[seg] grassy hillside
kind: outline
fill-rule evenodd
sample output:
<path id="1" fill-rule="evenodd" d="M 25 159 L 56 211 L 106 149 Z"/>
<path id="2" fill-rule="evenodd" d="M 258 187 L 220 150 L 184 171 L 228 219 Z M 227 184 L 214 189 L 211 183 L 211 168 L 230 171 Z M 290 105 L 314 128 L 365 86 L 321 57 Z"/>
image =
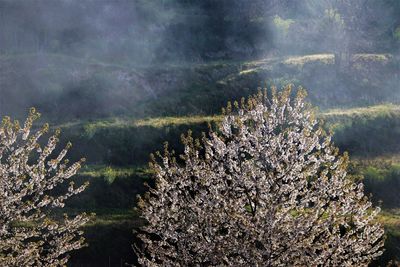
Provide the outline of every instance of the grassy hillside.
<path id="1" fill-rule="evenodd" d="M 123 117 L 104 120 L 78 121 L 59 125 L 62 129 L 64 139 L 72 140 L 74 144 L 72 156 L 77 158 L 83 154 L 87 156 L 89 165 L 85 166 L 76 179 L 78 183 L 89 180 L 91 184 L 87 191 L 70 201 L 69 208 L 95 212 L 99 215 L 86 229 L 89 247 L 77 252 L 72 259 L 75 263 L 89 263 L 92 256 L 103 250 L 98 259 L 99 264 L 110 261 L 117 267 L 121 260 L 133 260 L 133 253 L 128 247 L 133 238 L 131 229 L 141 225 L 132 209 L 135 204 L 136 195 L 145 191 L 143 183 L 148 182 L 151 175 L 147 168 L 148 154 L 161 149 L 164 141 L 169 141 L 171 146 L 179 151 L 181 147 L 179 140 L 180 134 L 192 128 L 195 136 L 200 136 L 200 131 L 207 131 L 207 123 L 218 123 L 222 116 L 184 116 L 182 117 L 161 117 L 142 119 Z M 400 226 L 398 219 L 400 180 L 400 148 L 398 140 L 400 140 L 400 106 L 388 104 L 357 108 L 333 109 L 320 112 L 319 116 L 326 121 L 326 127 L 335 130 L 334 140 L 341 150 L 349 150 L 352 162 L 349 168 L 349 174 L 356 179 L 363 179 L 367 194 L 371 193 L 373 202 L 383 207 L 385 211 L 378 219 L 387 227 L 387 251 L 381 261 L 395 258 L 400 252 L 397 245 L 400 241 Z M 111 238 L 118 249 L 113 249 L 104 241 Z M 100 237 L 95 234 L 100 230 L 105 233 Z"/>
<path id="2" fill-rule="evenodd" d="M 123 66 L 108 64 L 87 59 L 55 54 L 40 53 L 39 54 L 5 55 L 0 57 L 0 92 L 2 96 L 0 111 L 1 116 L 5 114 L 22 117 L 29 107 L 34 106 L 45 115 L 46 119 L 57 123 L 74 119 L 103 117 L 112 114 L 120 115 L 127 113 L 132 105 L 153 95 L 141 74 L 134 69 Z"/>
<path id="3" fill-rule="evenodd" d="M 132 228 L 137 227 L 142 223 L 133 210 L 136 195 L 145 192 L 143 184 L 151 175 L 146 168 L 149 154 L 162 148 L 165 140 L 179 152 L 182 148 L 179 136 L 191 129 L 196 137 L 208 129 L 208 125 L 221 121 L 220 110 L 229 100 L 236 100 L 256 92 L 258 86 L 283 85 L 290 83 L 305 86 L 309 93 L 309 100 L 320 108 L 319 114 L 326 122 L 326 127 L 335 130 L 334 141 L 342 151 L 349 151 L 353 161 L 348 172 L 358 179 L 364 178 L 367 193 L 372 193 L 374 203 L 380 203 L 386 211 L 380 219 L 388 228 L 389 248 L 385 259 L 391 258 L 400 253 L 398 249 L 400 230 L 397 223 L 399 203 L 397 193 L 400 189 L 399 159 L 400 155 L 400 115 L 399 60 L 388 54 L 366 54 L 354 55 L 348 74 L 336 71 L 332 54 L 280 57 L 250 61 L 227 61 L 192 64 L 162 65 L 147 67 L 120 66 L 53 54 L 18 55 L 0 57 L 0 69 L 4 75 L 0 77 L 0 88 L 15 88 L 15 90 L 4 90 L 0 103 L 0 114 L 9 114 L 22 119 L 28 106 L 36 106 L 44 115 L 43 121 L 50 121 L 53 127 L 62 129 L 62 144 L 69 140 L 74 144 L 70 154 L 72 160 L 86 156 L 88 164 L 75 179 L 79 183 L 89 179 L 91 185 L 86 191 L 69 202 L 70 211 L 83 210 L 95 212 L 99 215 L 86 229 L 89 247 L 73 254 L 71 263 L 103 265 L 110 262 L 111 266 L 119 266 L 121 262 L 132 261 L 134 256 L 129 245 L 133 240 Z"/>
<path id="4" fill-rule="evenodd" d="M 3 97 L 0 103 L 0 113 L 21 117 L 29 107 L 35 106 L 45 115 L 46 119 L 57 123 L 83 119 L 93 119 L 116 116 L 126 116 L 137 119 L 150 117 L 171 116 L 211 115 L 219 113 L 220 109 L 228 100 L 239 99 L 257 91 L 257 88 L 273 84 L 279 87 L 289 83 L 303 86 L 308 89 L 310 99 L 312 103 L 324 109 L 336 107 L 345 107 L 376 104 L 385 102 L 398 103 L 400 99 L 399 76 L 399 60 L 390 54 L 357 54 L 353 56 L 349 69 L 345 72 L 340 72 L 336 68 L 331 54 L 270 58 L 262 60 L 209 62 L 205 64 L 168 64 L 146 67 L 110 64 L 62 55 L 42 53 L 0 57 L 0 90 Z"/>
<path id="5" fill-rule="evenodd" d="M 0 117 L 7 115 L 20 121 L 25 119 L 30 107 L 35 107 L 43 116 L 33 127 L 38 129 L 39 123 L 50 122 L 51 131 L 61 128 L 59 151 L 70 140 L 73 145 L 67 156 L 71 162 L 86 157 L 86 165 L 72 178 L 77 185 L 90 181 L 90 186 L 82 193 L 68 200 L 65 212 L 73 214 L 84 211 L 98 214 L 84 228 L 89 246 L 72 253 L 68 267 L 120 266 L 136 261 L 131 245 L 136 240 L 133 230 L 144 224 L 135 209 L 137 195 L 146 192 L 145 182 L 152 186 L 151 172 L 148 167 L 149 154 L 162 149 L 165 141 L 178 153 L 182 152 L 181 135 L 189 130 L 197 137 L 222 121 L 221 108 L 228 102 L 252 95 L 260 89 L 275 86 L 279 89 L 289 84 L 307 89 L 309 102 L 316 108 L 326 130 L 334 130 L 333 141 L 341 152 L 349 151 L 348 178 L 363 182 L 374 205 L 380 205 L 383 210 L 378 219 L 385 226 L 387 235 L 386 252 L 373 266 L 386 266 L 390 260 L 400 260 L 400 104 L 400 0 L 325 1 L 307 0 L 132 0 L 109 1 L 49 0 L 24 1 L 0 0 Z"/>
<path id="6" fill-rule="evenodd" d="M 145 119 L 134 119 L 125 117 L 102 120 L 80 121 L 59 125 L 63 132 L 62 139 L 73 141 L 74 147 L 71 151 L 71 157 L 77 159 L 85 154 L 90 164 L 108 164 L 120 166 L 142 165 L 147 163 L 149 154 L 162 148 L 164 142 L 168 141 L 170 145 L 178 150 L 181 149 L 180 140 L 180 135 L 191 129 L 198 137 L 202 131 L 207 132 L 209 123 L 219 123 L 221 116 L 184 116 L 182 117 L 161 117 Z M 375 157 L 379 155 L 400 153 L 400 108 L 396 105 L 379 105 L 370 107 L 323 111 L 319 114 L 326 122 L 326 127 L 335 130 L 334 141 L 342 151 L 349 151 L 353 157 Z"/>

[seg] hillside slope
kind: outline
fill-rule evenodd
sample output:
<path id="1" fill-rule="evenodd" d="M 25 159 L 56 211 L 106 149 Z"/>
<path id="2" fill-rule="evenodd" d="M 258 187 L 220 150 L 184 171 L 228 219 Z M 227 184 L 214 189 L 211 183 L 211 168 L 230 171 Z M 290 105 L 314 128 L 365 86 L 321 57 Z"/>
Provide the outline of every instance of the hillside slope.
<path id="1" fill-rule="evenodd" d="M 0 56 L 0 115 L 6 114 L 21 117 L 29 107 L 35 106 L 45 115 L 46 119 L 58 123 L 77 119 L 98 118 L 112 116 L 128 116 L 138 118 L 161 116 L 176 116 L 200 114 L 217 114 L 228 100 L 239 99 L 257 91 L 258 87 L 275 85 L 279 87 L 289 83 L 305 87 L 308 91 L 311 102 L 322 108 L 343 107 L 375 104 L 385 102 L 399 103 L 400 99 L 399 66 L 399 59 L 387 54 L 358 54 L 353 56 L 351 67 L 346 73 L 338 72 L 334 64 L 333 55 L 327 54 L 273 58 L 261 60 L 234 62 L 211 62 L 203 64 L 184 64 L 138 67 L 114 65 L 66 56 L 53 54 L 28 54 L 16 56 Z"/>

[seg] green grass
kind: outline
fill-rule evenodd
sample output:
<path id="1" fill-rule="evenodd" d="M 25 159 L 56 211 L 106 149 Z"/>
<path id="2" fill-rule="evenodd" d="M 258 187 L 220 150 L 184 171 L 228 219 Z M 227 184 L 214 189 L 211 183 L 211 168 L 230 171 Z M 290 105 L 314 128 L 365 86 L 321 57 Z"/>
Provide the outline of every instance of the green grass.
<path id="1" fill-rule="evenodd" d="M 91 165 L 87 166 L 84 166 L 79 173 L 80 176 L 91 178 L 101 178 L 105 179 L 109 184 L 113 183 L 117 179 L 125 179 L 131 177 L 135 175 L 141 177 L 145 180 L 148 176 L 152 175 L 150 171 L 147 167 L 129 166 L 119 167 L 121 166 L 99 165 Z"/>
<path id="2" fill-rule="evenodd" d="M 334 54 L 313 54 L 315 55 L 298 56 L 294 56 L 288 57 L 282 61 L 284 64 L 298 66 L 303 66 L 304 64 L 311 63 L 320 62 L 326 64 L 334 64 Z M 356 64 L 362 62 L 382 62 L 386 63 L 393 58 L 390 54 L 356 54 L 351 58 L 352 62 Z"/>
<path id="3" fill-rule="evenodd" d="M 323 108 L 342 106 L 377 104 L 387 100 L 400 101 L 396 91 L 397 80 L 390 81 L 393 73 L 398 71 L 398 63 L 393 56 L 382 54 L 358 54 L 353 57 L 354 64 L 357 68 L 352 69 L 351 75 L 337 74 L 332 64 L 333 54 L 325 54 L 265 58 L 243 61 L 219 61 L 203 63 L 184 63 L 149 66 L 140 68 L 126 65 L 111 64 L 55 54 L 27 54 L 4 56 L 0 59 L 0 68 L 12 70 L 5 80 L 6 84 L 14 87 L 15 95 L 31 94 L 32 103 L 23 103 L 17 107 L 11 107 L 22 111 L 17 117 L 22 117 L 28 105 L 35 105 L 44 115 L 48 121 L 70 123 L 74 120 L 79 124 L 79 118 L 92 118 L 95 125 L 87 125 L 89 133 L 92 128 L 117 126 L 126 121 L 112 121 L 115 116 L 128 119 L 128 127 L 131 122 L 129 118 L 140 119 L 163 117 L 208 116 L 216 115 L 227 101 L 240 99 L 257 91 L 257 87 L 274 84 L 279 87 L 288 83 L 304 86 L 309 92 L 312 103 Z M 4 113 L 10 113 L 6 102 L 2 108 Z M 109 90 L 113 91 L 112 100 L 102 101 L 110 97 Z M 27 82 L 22 82 L 21 77 L 26 77 Z M 343 84 L 349 84 L 349 88 L 343 88 Z M 106 121 L 104 126 L 98 121 Z M 33 85 L 26 89 L 28 83 Z M 370 96 L 365 100 L 364 95 Z"/>
<path id="4" fill-rule="evenodd" d="M 399 248 L 400 240 L 400 217 L 399 210 L 383 210 L 378 216 L 378 222 L 382 223 L 385 229 L 385 233 L 386 239 L 384 248 L 385 250 L 383 255 L 377 259 L 377 261 L 370 266 L 389 266 L 387 263 L 390 261 L 397 261 L 397 264 L 400 260 L 400 246 Z M 397 265 L 389 265 L 392 266 L 399 266 Z"/>
<path id="5" fill-rule="evenodd" d="M 370 62 L 381 62 L 386 63 L 393 58 L 393 55 L 389 54 L 379 54 L 366 53 L 362 54 L 355 54 L 352 59 L 355 62 L 359 61 Z"/>
<path id="6" fill-rule="evenodd" d="M 380 105 L 371 106 L 365 107 L 351 108 L 345 109 L 333 109 L 321 112 L 319 115 L 320 117 L 329 122 L 330 120 L 335 121 L 339 119 L 357 119 L 357 117 L 363 117 L 369 119 L 386 116 L 394 114 L 396 115 L 400 115 L 400 105 L 388 104 L 382 104 Z M 222 120 L 222 115 L 216 115 L 214 116 L 194 116 L 172 117 L 162 117 L 152 118 L 135 121 L 132 125 L 139 127 L 144 126 L 148 126 L 156 128 L 164 127 L 172 125 L 189 125 L 202 123 L 209 122 L 218 122 Z M 108 124 L 108 126 L 113 126 L 113 124 Z"/>
<path id="7" fill-rule="evenodd" d="M 126 177 L 131 175 L 135 173 L 146 173 L 146 172 L 143 168 L 135 166 L 126 166 L 122 167 L 105 165 L 86 165 L 79 171 L 80 175 L 87 176 L 93 178 L 97 178 L 106 176 L 110 176 Z"/>
<path id="8" fill-rule="evenodd" d="M 141 127 L 146 126 L 158 128 L 175 125 L 190 125 L 211 122 L 217 122 L 221 121 L 223 117 L 222 115 L 206 116 L 194 115 L 196 116 L 168 117 L 158 117 L 136 120 L 126 120 L 118 118 L 114 118 L 110 120 L 101 121 L 85 124 L 85 129 L 100 128 L 105 128 L 132 127 Z M 365 107 L 350 108 L 342 109 L 331 109 L 320 113 L 319 116 L 327 121 L 348 120 L 356 119 L 361 117 L 369 119 L 391 115 L 400 115 L 400 105 L 390 104 L 383 104 Z"/>
<path id="9" fill-rule="evenodd" d="M 98 129 L 113 128 L 117 129 L 127 127 L 149 127 L 158 128 L 176 125 L 192 125 L 196 124 L 221 121 L 223 117 L 222 115 L 211 115 L 213 116 L 205 115 L 195 115 L 191 116 L 177 116 L 153 117 L 142 119 L 137 119 L 126 117 L 113 117 L 89 121 L 82 120 L 69 122 L 51 127 L 55 129 L 57 128 L 66 129 L 79 127 L 83 127 L 86 133 L 90 134 Z M 389 104 L 382 104 L 364 107 L 332 109 L 320 112 L 319 116 L 325 120 L 329 121 L 332 120 L 355 119 L 359 117 L 363 117 L 369 119 L 391 115 L 400 115 L 400 105 L 388 103 Z"/>
<path id="10" fill-rule="evenodd" d="M 392 210 L 383 210 L 378 216 L 377 220 L 385 226 L 386 227 L 395 230 L 397 236 L 398 235 L 400 238 L 400 211 L 399 209 L 396 209 Z"/>
<path id="11" fill-rule="evenodd" d="M 322 113 L 325 118 L 330 119 L 328 118 L 341 117 L 353 118 L 359 116 L 371 118 L 393 114 L 400 114 L 400 105 L 388 104 L 381 104 L 372 106 L 362 107 L 343 109 L 344 108 L 338 109 L 331 109 L 326 111 Z"/>
<path id="12" fill-rule="evenodd" d="M 103 226 L 128 223 L 133 224 L 140 226 L 144 223 L 142 221 L 139 217 L 138 213 L 133 209 L 101 209 L 93 211 L 95 214 L 89 222 L 84 227 Z"/>
<path id="13" fill-rule="evenodd" d="M 284 64 L 291 65 L 302 66 L 307 63 L 312 63 L 317 61 L 326 64 L 333 64 L 334 62 L 334 55 L 332 54 L 314 54 L 316 55 L 299 56 L 295 56 L 289 57 L 284 60 L 283 61 Z"/>
<path id="14" fill-rule="evenodd" d="M 400 105 L 391 104 L 390 102 L 386 104 L 382 104 L 364 107 L 333 109 L 327 110 L 321 113 L 321 117 L 335 130 L 340 131 L 347 128 L 354 126 L 354 123 L 362 123 L 367 124 L 372 121 L 376 120 L 379 121 L 387 119 L 395 119 L 400 118 Z"/>
<path id="15" fill-rule="evenodd" d="M 189 125 L 205 123 L 213 122 L 217 122 L 221 121 L 223 117 L 219 115 L 215 115 L 217 116 L 195 116 L 173 117 L 164 117 L 152 118 L 141 120 L 136 121 L 134 122 L 134 126 L 139 127 L 148 126 L 156 128 L 159 128 L 174 125 Z"/>
<path id="16" fill-rule="evenodd" d="M 62 143 L 72 140 L 73 146 L 70 156 L 74 160 L 84 156 L 88 159 L 88 164 L 131 166 L 145 164 L 149 158 L 149 154 L 161 149 L 164 141 L 168 141 L 171 147 L 179 152 L 182 147 L 180 143 L 180 137 L 182 133 L 186 133 L 189 129 L 193 131 L 195 137 L 200 137 L 201 132 L 207 132 L 209 123 L 213 124 L 218 123 L 223 119 L 221 115 L 207 116 L 197 115 L 193 116 L 179 116 L 155 117 L 144 119 L 136 119 L 128 117 L 115 117 L 102 120 L 83 121 L 77 121 L 53 127 L 62 129 Z M 391 104 L 375 105 L 377 106 L 346 109 L 339 109 L 324 111 L 318 115 L 326 121 L 326 127 L 334 129 L 334 142 L 343 151 L 349 151 L 352 157 L 371 157 L 397 155 L 400 151 L 400 106 Z M 114 170 L 107 170 L 112 174 Z"/>

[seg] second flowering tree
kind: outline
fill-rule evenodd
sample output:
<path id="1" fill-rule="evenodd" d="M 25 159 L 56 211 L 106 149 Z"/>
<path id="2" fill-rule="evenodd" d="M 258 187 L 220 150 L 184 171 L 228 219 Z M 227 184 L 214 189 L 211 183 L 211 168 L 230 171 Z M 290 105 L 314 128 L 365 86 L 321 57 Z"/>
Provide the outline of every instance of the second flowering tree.
<path id="1" fill-rule="evenodd" d="M 375 219 L 380 208 L 374 208 L 364 194 L 362 184 L 358 184 L 346 177 L 347 155 L 340 155 L 331 142 L 331 136 L 324 131 L 310 106 L 305 101 L 305 92 L 299 89 L 296 97 L 291 98 L 291 91 L 289 87 L 280 92 L 260 93 L 239 104 L 229 105 L 219 128 L 198 140 L 194 140 L 190 134 L 183 137 L 184 153 L 178 158 L 166 148 L 164 154 L 159 154 L 160 160 L 153 160 L 151 167 L 155 174 L 155 185 L 139 200 L 139 209 L 147 224 L 138 233 L 141 243 L 134 247 L 142 266 L 364 266 L 382 253 L 384 229 Z"/>

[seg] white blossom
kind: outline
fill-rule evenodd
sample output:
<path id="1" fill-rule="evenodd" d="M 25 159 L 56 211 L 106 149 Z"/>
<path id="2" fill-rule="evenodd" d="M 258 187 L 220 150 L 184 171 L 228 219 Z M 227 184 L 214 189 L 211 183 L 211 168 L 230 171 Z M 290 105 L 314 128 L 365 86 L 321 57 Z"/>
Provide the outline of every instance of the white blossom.
<path id="1" fill-rule="evenodd" d="M 139 210 L 147 223 L 138 233 L 141 242 L 134 246 L 140 264 L 144 266 L 366 266 L 372 260 L 382 254 L 384 229 L 375 219 L 380 208 L 373 208 L 364 194 L 362 184 L 357 185 L 345 175 L 349 156 L 340 154 L 331 142 L 331 136 L 325 132 L 310 106 L 304 101 L 305 93 L 301 88 L 294 99 L 290 97 L 291 91 L 288 86 L 278 94 L 274 88 L 268 97 L 267 92 L 261 93 L 239 104 L 235 103 L 235 110 L 229 105 L 219 129 L 203 136 L 201 141 L 192 139 L 190 133 L 183 137 L 184 153 L 177 160 L 167 148 L 159 161 L 153 160 L 151 167 L 155 174 L 155 186 L 139 199 Z"/>
<path id="2" fill-rule="evenodd" d="M 32 124 L 40 115 L 32 108 L 23 128 L 19 126 L 18 122 L 12 122 L 8 116 L 4 118 L 0 127 L 0 266 L 65 266 L 68 260 L 68 252 L 81 248 L 85 243 L 79 228 L 89 220 L 85 213 L 71 218 L 65 215 L 63 219 L 57 219 L 54 215 L 54 208 L 63 207 L 66 199 L 81 192 L 86 188 L 86 184 L 77 187 L 71 182 L 65 193 L 59 192 L 55 193 L 53 189 L 59 186 L 75 174 L 81 166 L 83 160 L 68 166 L 68 160 L 62 162 L 71 144 L 67 145 L 59 154 L 53 157 L 58 141 L 59 131 L 49 138 L 46 144 L 41 146 L 40 137 L 48 131 L 49 126 L 46 124 L 38 131 L 31 133 Z"/>

